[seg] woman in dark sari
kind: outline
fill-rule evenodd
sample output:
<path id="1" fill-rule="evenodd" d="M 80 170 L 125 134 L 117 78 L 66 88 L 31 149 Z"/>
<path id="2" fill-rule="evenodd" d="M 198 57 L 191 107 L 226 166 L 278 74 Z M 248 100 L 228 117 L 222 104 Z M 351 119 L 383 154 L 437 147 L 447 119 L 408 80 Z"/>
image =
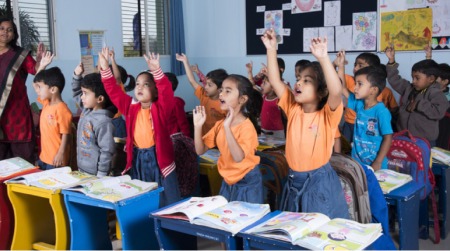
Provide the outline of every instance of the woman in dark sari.
<path id="1" fill-rule="evenodd" d="M 32 117 L 29 100 L 27 95 L 26 82 L 28 74 L 35 74 L 39 66 L 28 51 L 18 46 L 17 42 L 19 38 L 17 28 L 12 19 L 0 17 L 0 160 L 15 157 L 20 157 L 34 164 L 35 160 L 35 143 Z M 39 62 L 43 52 L 43 45 L 39 44 L 38 48 L 37 59 Z"/>

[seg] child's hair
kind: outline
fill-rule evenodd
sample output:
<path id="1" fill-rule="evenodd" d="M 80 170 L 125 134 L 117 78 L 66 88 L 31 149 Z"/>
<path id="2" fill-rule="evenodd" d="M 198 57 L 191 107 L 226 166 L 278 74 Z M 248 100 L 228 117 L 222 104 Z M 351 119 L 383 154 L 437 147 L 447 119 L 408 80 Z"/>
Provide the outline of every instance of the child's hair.
<path id="1" fill-rule="evenodd" d="M 172 85 L 172 89 L 174 92 L 177 88 L 179 82 L 175 74 L 174 74 L 170 72 L 165 72 L 167 73 L 164 73 L 171 83 Z"/>
<path id="2" fill-rule="evenodd" d="M 150 82 L 155 86 L 156 89 L 156 85 L 153 75 L 148 71 L 143 71 L 141 72 L 137 75 L 136 79 L 141 75 L 146 75 L 150 78 Z M 155 96 L 154 97 L 152 101 L 153 102 L 157 100 L 157 95 Z"/>
<path id="3" fill-rule="evenodd" d="M 303 59 L 302 60 L 298 60 L 295 65 L 295 68 L 300 67 L 300 69 L 304 68 L 307 65 L 311 63 L 311 61 Z"/>
<path id="4" fill-rule="evenodd" d="M 222 84 L 224 80 L 228 77 L 228 73 L 223 69 L 217 69 L 207 73 L 206 78 L 209 78 L 216 85 L 218 89 L 222 87 Z"/>
<path id="5" fill-rule="evenodd" d="M 285 62 L 282 58 L 278 57 L 277 58 L 278 66 L 280 70 L 280 76 L 282 79 L 283 75 L 285 68 Z"/>
<path id="6" fill-rule="evenodd" d="M 365 61 L 369 66 L 378 66 L 381 64 L 380 59 L 378 56 L 378 55 L 371 53 L 367 52 L 365 52 L 360 54 L 356 57 L 355 61 L 359 59 L 361 59 Z"/>
<path id="7" fill-rule="evenodd" d="M 19 48 L 18 42 L 19 36 L 16 24 L 14 23 L 13 19 L 6 17 L 0 17 L 0 24 L 4 22 L 9 22 L 12 24 L 13 30 L 14 35 L 12 40 L 8 43 L 8 47 L 9 46 L 15 50 L 18 48 Z"/>
<path id="8" fill-rule="evenodd" d="M 304 65 L 303 69 L 300 70 L 303 71 L 309 68 L 313 69 L 312 70 L 316 75 L 316 87 L 315 85 L 316 92 L 317 97 L 318 95 L 319 101 L 317 109 L 317 110 L 321 110 L 325 105 L 328 99 L 328 91 L 326 83 L 324 74 L 322 68 L 319 63 L 320 62 L 314 61 L 313 62 L 309 62 L 309 63 Z"/>
<path id="9" fill-rule="evenodd" d="M 427 76 L 433 76 L 436 78 L 440 75 L 439 70 L 439 66 L 434 60 L 426 59 L 425 59 L 414 64 L 412 68 L 412 72 L 419 72 L 424 74 Z"/>
<path id="10" fill-rule="evenodd" d="M 51 68 L 45 70 L 41 70 L 39 73 L 38 72 L 34 78 L 33 82 L 37 83 L 38 82 L 42 82 L 50 87 L 56 86 L 61 94 L 65 86 L 65 80 L 64 76 L 61 71 L 59 67 L 53 67 Z"/>
<path id="11" fill-rule="evenodd" d="M 226 78 L 236 83 L 240 98 L 243 95 L 247 95 L 248 99 L 246 103 L 241 107 L 241 111 L 245 117 L 249 118 L 253 124 L 258 134 L 261 132 L 260 126 L 258 124 L 257 119 L 260 115 L 263 103 L 263 99 L 261 95 L 258 91 L 254 89 L 252 83 L 246 77 L 239 75 L 235 74 L 231 74 Z"/>
<path id="12" fill-rule="evenodd" d="M 120 73 L 121 78 L 121 82 L 125 85 L 125 84 L 128 78 L 129 80 L 128 85 L 124 86 L 125 91 L 127 92 L 132 91 L 135 87 L 135 83 L 136 85 L 135 79 L 133 76 L 128 74 L 126 70 L 121 65 L 117 65 Z M 111 70 L 112 70 L 112 66 L 110 65 Z"/>
<path id="13" fill-rule="evenodd" d="M 104 98 L 103 107 L 101 108 L 106 109 L 107 109 L 114 113 L 114 114 L 117 113 L 117 109 L 113 104 L 105 90 L 101 79 L 101 75 L 98 73 L 90 73 L 92 74 L 88 74 L 82 79 L 81 83 L 81 87 L 91 90 L 95 95 L 95 97 L 103 96 Z"/>
<path id="14" fill-rule="evenodd" d="M 438 65 L 439 69 L 439 77 L 443 80 L 449 80 L 450 82 L 450 67 L 449 65 L 445 63 L 442 63 Z"/>
<path id="15" fill-rule="evenodd" d="M 381 93 L 386 86 L 386 80 L 387 74 L 385 70 L 380 66 L 369 66 L 359 69 L 355 74 L 355 78 L 360 75 L 366 75 L 366 77 L 372 88 L 373 87 L 377 87 L 378 91 L 377 96 Z"/>

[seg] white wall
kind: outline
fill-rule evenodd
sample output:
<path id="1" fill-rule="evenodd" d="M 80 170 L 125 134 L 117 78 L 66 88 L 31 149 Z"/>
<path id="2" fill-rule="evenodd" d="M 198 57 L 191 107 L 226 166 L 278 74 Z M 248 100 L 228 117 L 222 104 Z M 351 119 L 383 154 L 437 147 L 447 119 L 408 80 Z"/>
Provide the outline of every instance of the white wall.
<path id="1" fill-rule="evenodd" d="M 94 30 L 100 30 L 105 31 L 106 42 L 109 47 L 114 47 L 116 54 L 116 61 L 126 69 L 128 73 L 136 76 L 140 71 L 148 69 L 143 58 L 123 58 L 122 36 L 121 15 L 121 0 L 79 0 L 75 1 L 61 0 L 54 0 L 56 47 L 56 57 L 50 67 L 56 66 L 60 67 L 66 79 L 66 85 L 63 94 L 63 99 L 69 106 L 72 112 L 76 112 L 75 104 L 72 99 L 71 88 L 71 82 L 73 71 L 76 66 L 80 61 L 81 56 L 79 40 L 79 31 Z M 31 102 L 35 101 L 37 97 L 31 85 L 34 76 L 29 75 L 27 83 L 28 89 L 28 94 Z M 170 71 L 170 62 L 168 56 L 163 56 L 161 62 L 163 70 Z"/>
<path id="2" fill-rule="evenodd" d="M 259 69 L 260 63 L 266 61 L 265 55 L 257 56 L 246 56 L 246 49 L 245 0 L 183 0 L 186 41 L 186 53 L 189 57 L 191 63 L 197 63 L 202 71 L 206 74 L 209 71 L 218 68 L 224 68 L 230 73 L 234 73 L 246 75 L 245 64 L 251 60 L 253 61 L 255 74 Z M 406 79 L 410 79 L 412 65 L 416 62 L 426 58 L 424 52 L 416 52 L 402 53 L 398 52 L 397 60 L 400 64 L 400 72 Z M 311 55 L 279 55 L 286 61 L 286 70 L 284 76 L 290 83 L 295 83 L 294 68 L 295 62 L 300 59 L 305 59 L 314 60 Z M 450 52 L 441 52 L 435 51 L 432 58 L 439 63 L 450 63 L 449 57 Z M 346 68 L 346 72 L 352 73 L 353 65 L 357 53 L 347 53 L 349 64 Z M 198 101 L 189 102 L 186 99 L 187 104 L 186 108 L 192 108 Z M 387 59 L 384 54 L 379 54 L 381 61 L 386 63 Z M 334 54 L 330 57 L 334 59 Z"/>

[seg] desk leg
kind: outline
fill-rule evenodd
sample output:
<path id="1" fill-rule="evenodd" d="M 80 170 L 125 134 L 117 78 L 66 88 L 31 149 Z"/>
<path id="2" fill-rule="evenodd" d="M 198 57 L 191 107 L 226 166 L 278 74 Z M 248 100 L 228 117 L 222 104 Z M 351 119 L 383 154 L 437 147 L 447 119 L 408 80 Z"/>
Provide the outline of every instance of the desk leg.
<path id="1" fill-rule="evenodd" d="M 159 248 L 162 250 L 197 250 L 197 236 L 188 235 L 183 233 L 177 232 L 167 229 L 161 228 L 161 223 L 158 219 L 154 219 L 155 232 L 159 243 Z"/>
<path id="2" fill-rule="evenodd" d="M 243 238 L 243 250 L 251 250 L 250 246 L 250 242 L 248 238 Z"/>
<path id="3" fill-rule="evenodd" d="M 241 250 L 243 246 L 242 238 L 237 237 L 233 237 L 229 236 L 228 238 L 227 236 L 227 241 L 225 243 L 226 250 Z"/>
<path id="4" fill-rule="evenodd" d="M 404 250 L 419 250 L 419 239 L 418 241 L 419 233 L 419 224 L 417 217 L 419 213 L 420 196 L 416 195 L 408 200 L 397 200 L 397 213 L 399 228 L 399 249 Z M 412 220 L 408 221 L 407 219 L 417 219 L 417 220 Z"/>

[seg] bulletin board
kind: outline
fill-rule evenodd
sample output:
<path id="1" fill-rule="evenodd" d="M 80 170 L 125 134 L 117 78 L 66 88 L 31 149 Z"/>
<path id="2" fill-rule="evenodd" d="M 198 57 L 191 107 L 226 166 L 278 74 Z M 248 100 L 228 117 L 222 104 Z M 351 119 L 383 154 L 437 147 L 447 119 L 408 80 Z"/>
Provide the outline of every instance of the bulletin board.
<path id="1" fill-rule="evenodd" d="M 344 49 L 347 51 L 376 51 L 378 40 L 377 36 L 378 30 L 378 0 L 341 0 L 337 1 L 333 0 L 246 0 L 246 31 L 247 55 L 256 55 L 265 54 L 266 50 L 260 39 L 266 28 L 273 28 L 277 34 L 278 48 L 278 54 L 294 54 L 309 53 L 309 45 L 310 38 L 320 36 L 326 36 L 330 38 L 328 44 L 330 52 L 334 52 Z"/>

